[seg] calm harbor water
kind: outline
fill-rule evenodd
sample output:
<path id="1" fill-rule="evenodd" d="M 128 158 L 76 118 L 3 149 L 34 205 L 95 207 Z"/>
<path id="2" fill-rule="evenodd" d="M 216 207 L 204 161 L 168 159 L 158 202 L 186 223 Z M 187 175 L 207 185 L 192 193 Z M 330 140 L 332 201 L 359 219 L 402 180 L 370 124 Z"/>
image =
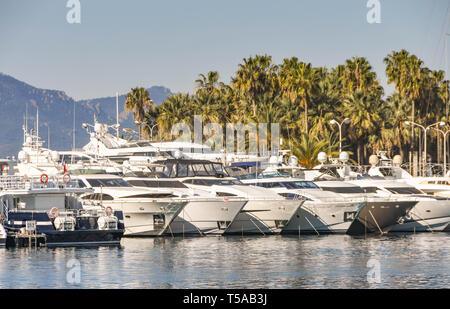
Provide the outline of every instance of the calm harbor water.
<path id="1" fill-rule="evenodd" d="M 0 249 L 0 288 L 227 288 L 414 288 L 450 288 L 450 234 L 437 233 L 433 234 L 378 236 L 357 238 L 344 235 L 317 236 L 301 236 L 229 237 L 123 239 L 121 247 L 106 248 Z M 367 274 L 371 269 L 367 263 L 371 258 L 379 262 L 380 283 L 368 283 Z M 73 259 L 79 262 L 79 283 L 74 281 L 73 271 L 77 271 L 77 262 L 73 263 Z"/>

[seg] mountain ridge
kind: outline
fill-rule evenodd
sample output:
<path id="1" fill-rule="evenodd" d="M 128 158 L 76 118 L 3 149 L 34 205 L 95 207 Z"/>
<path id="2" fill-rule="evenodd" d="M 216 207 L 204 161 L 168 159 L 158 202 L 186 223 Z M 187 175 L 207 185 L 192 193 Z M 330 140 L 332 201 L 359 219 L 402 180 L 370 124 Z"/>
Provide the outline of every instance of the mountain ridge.
<path id="1" fill-rule="evenodd" d="M 83 122 L 92 123 L 95 113 L 101 122 L 112 124 L 116 123 L 116 96 L 79 100 L 75 100 L 61 90 L 44 89 L 35 87 L 4 73 L 0 73 L 0 157 L 16 156 L 21 147 L 23 136 L 22 126 L 25 122 L 25 114 L 28 114 L 28 127 L 35 127 L 37 107 L 39 111 L 39 131 L 42 139 L 46 142 L 43 146 L 48 147 L 48 133 L 50 133 L 50 148 L 57 150 L 65 150 L 72 149 L 73 143 L 73 109 L 75 103 L 75 130 L 76 148 L 80 148 L 88 142 L 89 137 L 81 126 Z M 119 121 L 122 127 L 135 128 L 132 113 L 127 113 L 124 108 L 126 94 L 119 94 Z M 172 92 L 164 86 L 153 86 L 147 89 L 155 105 L 161 104 Z"/>

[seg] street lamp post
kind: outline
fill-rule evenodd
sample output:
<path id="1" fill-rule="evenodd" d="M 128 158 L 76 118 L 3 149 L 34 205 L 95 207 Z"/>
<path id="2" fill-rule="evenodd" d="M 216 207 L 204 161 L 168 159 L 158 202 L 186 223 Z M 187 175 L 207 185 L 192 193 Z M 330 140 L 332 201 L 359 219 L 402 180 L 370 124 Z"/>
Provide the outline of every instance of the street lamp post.
<path id="1" fill-rule="evenodd" d="M 339 128 L 339 151 L 341 154 L 342 150 L 342 126 L 344 123 L 346 124 L 350 123 L 350 119 L 348 118 L 346 118 L 340 123 L 334 119 L 330 121 L 331 126 L 332 125 L 336 125 L 337 124 Z"/>
<path id="2" fill-rule="evenodd" d="M 135 123 L 135 125 L 139 126 L 139 141 L 141 138 L 141 131 L 140 129 L 141 125 L 144 125 L 150 129 L 150 135 L 151 133 L 150 140 L 152 140 L 153 136 L 153 130 L 156 126 L 157 128 L 157 124 L 155 124 L 152 126 L 151 126 L 144 122 L 140 122 L 136 120 Z"/>
<path id="3" fill-rule="evenodd" d="M 426 166 L 427 146 L 427 131 L 432 127 L 439 124 L 442 127 L 446 125 L 444 122 L 437 122 L 430 125 L 426 127 L 423 126 L 414 122 L 408 121 L 406 121 L 405 124 L 409 126 L 409 125 L 413 126 L 415 125 L 423 129 L 424 131 L 424 141 L 423 160 L 423 167 L 422 172 L 424 177 L 426 174 Z"/>
<path id="4" fill-rule="evenodd" d="M 151 131 L 150 134 L 151 132 L 150 140 L 153 140 L 153 130 L 156 126 L 157 128 L 157 124 L 154 125 L 150 127 L 148 124 L 147 126 L 150 130 Z"/>
<path id="5" fill-rule="evenodd" d="M 447 156 L 446 152 L 447 144 L 446 140 L 447 138 L 447 134 L 450 133 L 450 130 L 448 130 L 445 132 L 439 129 L 432 128 L 435 130 L 443 134 L 444 140 L 444 176 L 446 175 L 447 171 Z"/>

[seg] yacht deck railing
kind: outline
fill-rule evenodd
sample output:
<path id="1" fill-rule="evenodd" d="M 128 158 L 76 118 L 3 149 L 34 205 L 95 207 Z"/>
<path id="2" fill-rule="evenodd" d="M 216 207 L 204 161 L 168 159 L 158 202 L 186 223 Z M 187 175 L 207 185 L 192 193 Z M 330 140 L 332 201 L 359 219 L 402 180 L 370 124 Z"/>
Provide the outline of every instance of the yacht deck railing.
<path id="1" fill-rule="evenodd" d="M 6 176 L 0 176 L 0 191 L 5 190 L 18 190 L 49 189 L 53 189 L 57 188 L 61 189 L 66 188 L 79 188 L 78 183 L 74 182 L 69 182 L 65 183 L 62 179 L 58 179 L 55 177 L 49 177 L 47 182 L 41 181 L 41 177 L 34 176 L 32 177 L 12 175 Z"/>

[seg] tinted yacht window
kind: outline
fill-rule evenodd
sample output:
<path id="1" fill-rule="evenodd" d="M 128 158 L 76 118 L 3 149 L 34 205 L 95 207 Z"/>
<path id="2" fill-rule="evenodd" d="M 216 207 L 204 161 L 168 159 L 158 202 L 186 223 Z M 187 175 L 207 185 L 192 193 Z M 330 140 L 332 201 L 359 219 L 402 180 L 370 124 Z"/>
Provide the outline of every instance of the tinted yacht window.
<path id="1" fill-rule="evenodd" d="M 395 194 L 423 194 L 421 191 L 413 187 L 399 187 L 397 188 L 386 188 L 386 189 Z"/>
<path id="2" fill-rule="evenodd" d="M 192 180 L 183 181 L 183 183 L 192 183 L 198 185 L 212 186 L 213 185 L 225 186 L 228 185 L 243 185 L 239 180 L 233 179 L 190 179 Z"/>
<path id="3" fill-rule="evenodd" d="M 178 181 L 169 181 L 149 180 L 128 180 L 127 182 L 133 186 L 146 187 L 168 188 L 187 188 L 185 185 Z"/>
<path id="4" fill-rule="evenodd" d="M 345 194 L 358 194 L 365 193 L 365 191 L 360 187 L 321 187 L 323 190 L 328 191 Z"/>
<path id="5" fill-rule="evenodd" d="M 131 187 L 131 185 L 123 180 L 121 179 L 87 179 L 88 183 L 93 187 Z"/>
<path id="6" fill-rule="evenodd" d="M 290 181 L 288 182 L 282 182 L 282 185 L 285 187 L 289 189 L 315 189 L 319 188 L 316 184 L 310 181 Z"/>

